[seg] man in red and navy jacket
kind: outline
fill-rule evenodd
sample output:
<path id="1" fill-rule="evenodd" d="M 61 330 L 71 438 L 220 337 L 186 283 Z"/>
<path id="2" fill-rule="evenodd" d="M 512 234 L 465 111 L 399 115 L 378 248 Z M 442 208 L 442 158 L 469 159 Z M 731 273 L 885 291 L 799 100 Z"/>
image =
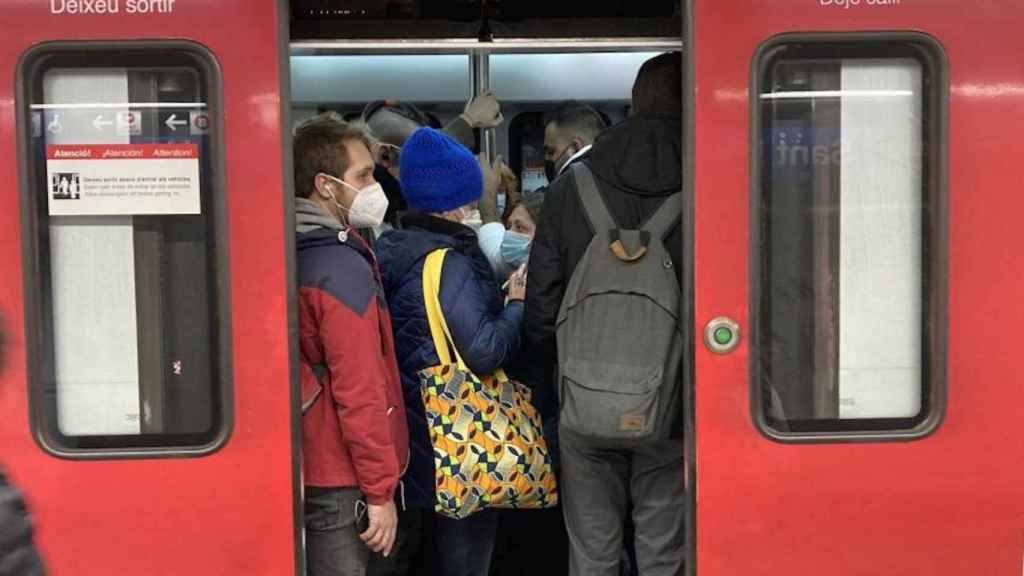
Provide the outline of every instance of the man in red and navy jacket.
<path id="1" fill-rule="evenodd" d="M 307 563 L 309 576 L 363 576 L 372 552 L 387 556 L 392 551 L 397 527 L 395 493 L 408 459 L 408 433 L 389 317 L 374 254 L 353 228 L 378 226 L 388 203 L 373 176 L 372 142 L 362 128 L 344 122 L 335 114 L 324 114 L 306 121 L 296 129 L 294 139 L 297 234 L 297 257 L 303 413 L 303 467 L 304 471 Z M 369 524 L 359 526 L 365 514 Z"/>

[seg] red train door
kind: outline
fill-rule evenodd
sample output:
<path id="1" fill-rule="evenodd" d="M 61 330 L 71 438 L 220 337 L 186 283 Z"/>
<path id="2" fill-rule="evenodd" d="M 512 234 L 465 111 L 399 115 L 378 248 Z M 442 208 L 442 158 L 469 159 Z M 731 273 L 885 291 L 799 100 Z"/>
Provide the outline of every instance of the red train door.
<path id="1" fill-rule="evenodd" d="M 696 570 L 701 576 L 774 575 L 1020 575 L 1024 550 L 1024 437 L 1018 432 L 1024 392 L 1018 376 L 1019 340 L 1012 330 L 1024 320 L 1020 213 L 1024 170 L 1017 151 L 1024 128 L 1024 72 L 1018 57 L 1024 13 L 1015 3 L 899 0 L 778 0 L 771 2 L 698 0 L 694 3 L 695 155 L 694 273 L 695 277 Z"/>
<path id="2" fill-rule="evenodd" d="M 289 323 L 292 291 L 289 258 L 293 236 L 287 215 L 291 175 L 281 165 L 286 154 L 287 10 L 283 3 L 227 0 L 27 0 L 0 6 L 0 191 L 0 310 L 6 342 L 0 382 L 0 465 L 27 495 L 43 556 L 53 574 L 298 574 L 296 414 L 290 365 Z"/>

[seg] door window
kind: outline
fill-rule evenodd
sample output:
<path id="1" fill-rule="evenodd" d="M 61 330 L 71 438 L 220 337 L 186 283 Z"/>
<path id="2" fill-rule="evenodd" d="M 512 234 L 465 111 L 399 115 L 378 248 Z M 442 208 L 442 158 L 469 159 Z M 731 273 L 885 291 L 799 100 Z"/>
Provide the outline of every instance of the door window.
<path id="1" fill-rule="evenodd" d="M 941 190 L 939 184 L 940 121 L 935 68 L 927 52 L 910 43 L 871 44 L 783 44 L 764 52 L 756 105 L 760 150 L 755 193 L 756 373 L 758 416 L 774 433 L 804 433 L 915 430 L 935 412 L 941 383 L 942 259 Z"/>
<path id="2" fill-rule="evenodd" d="M 228 313 L 222 189 L 217 186 L 216 108 L 211 62 L 198 50 L 149 50 L 135 45 L 118 50 L 56 48 L 35 51 L 22 68 L 28 147 L 27 217 L 28 279 L 34 301 L 28 313 L 36 426 L 44 445 L 56 451 L 89 455 L 114 449 L 169 448 L 193 451 L 214 444 L 226 434 L 226 395 L 229 383 Z"/>

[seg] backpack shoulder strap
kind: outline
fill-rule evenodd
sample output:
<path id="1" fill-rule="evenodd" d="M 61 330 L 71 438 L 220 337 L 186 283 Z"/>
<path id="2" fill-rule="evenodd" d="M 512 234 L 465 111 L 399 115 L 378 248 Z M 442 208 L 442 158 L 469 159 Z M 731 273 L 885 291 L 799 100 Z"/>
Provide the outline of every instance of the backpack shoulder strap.
<path id="1" fill-rule="evenodd" d="M 655 238 L 663 239 L 681 218 L 682 206 L 682 191 L 675 193 L 668 197 L 648 219 L 642 226 L 641 229 L 648 232 Z"/>
<path id="2" fill-rule="evenodd" d="M 592 173 L 584 162 L 575 162 L 570 167 L 573 173 L 577 192 L 585 214 L 594 236 L 607 236 L 610 232 L 618 227 L 608 210 L 598 188 Z"/>

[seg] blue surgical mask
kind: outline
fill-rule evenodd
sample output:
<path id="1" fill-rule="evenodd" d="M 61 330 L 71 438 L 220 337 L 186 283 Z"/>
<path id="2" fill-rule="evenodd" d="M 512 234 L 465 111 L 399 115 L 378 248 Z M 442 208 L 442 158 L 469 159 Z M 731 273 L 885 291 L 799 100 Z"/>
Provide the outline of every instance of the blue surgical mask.
<path id="1" fill-rule="evenodd" d="M 530 245 L 532 240 L 527 235 L 507 230 L 504 234 L 501 246 L 501 252 L 502 258 L 509 269 L 513 271 L 517 269 L 526 262 L 529 256 Z"/>

